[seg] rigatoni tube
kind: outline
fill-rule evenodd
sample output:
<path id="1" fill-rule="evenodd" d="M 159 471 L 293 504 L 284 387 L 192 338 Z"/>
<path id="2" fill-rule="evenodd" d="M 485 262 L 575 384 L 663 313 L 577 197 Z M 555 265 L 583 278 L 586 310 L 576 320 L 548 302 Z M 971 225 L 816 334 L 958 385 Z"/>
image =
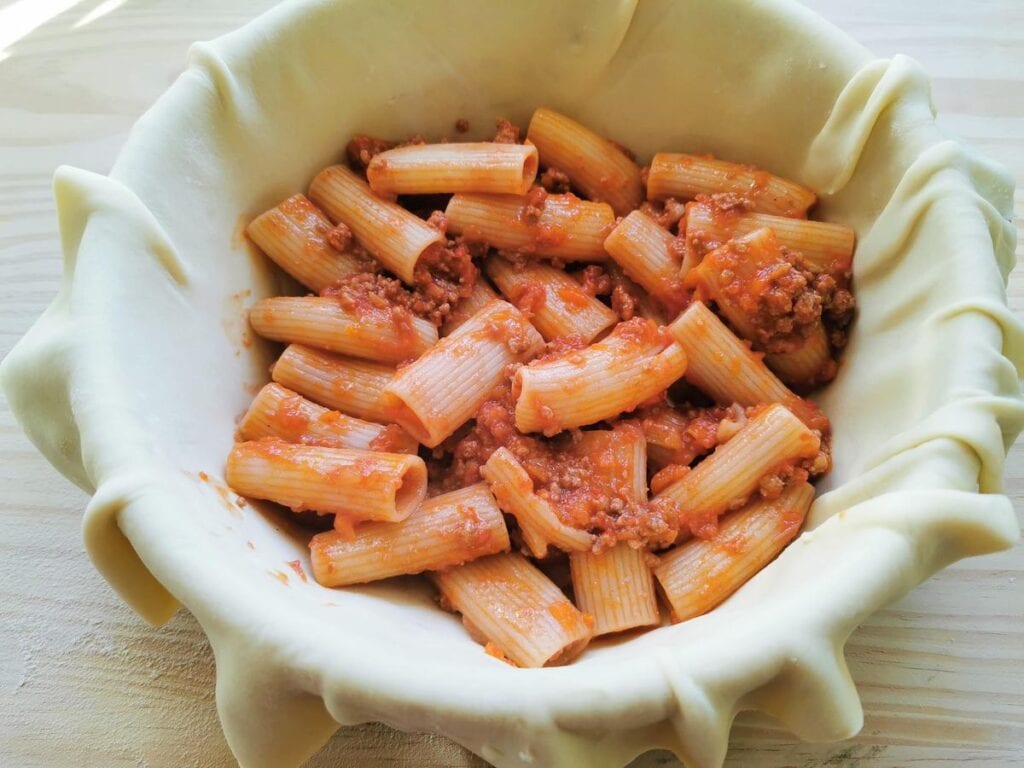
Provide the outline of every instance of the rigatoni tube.
<path id="1" fill-rule="evenodd" d="M 587 344 L 617 321 L 617 315 L 604 304 L 584 291 L 581 285 L 564 271 L 540 262 L 514 264 L 495 254 L 486 263 L 486 272 L 508 300 L 529 314 L 531 322 L 546 340 L 577 334 Z"/>
<path id="2" fill-rule="evenodd" d="M 634 211 L 620 221 L 605 241 L 605 249 L 626 274 L 660 302 L 674 315 L 688 303 L 688 292 L 683 288 L 682 279 L 695 263 L 688 259 L 682 262 L 673 251 L 673 236 L 650 217 L 640 211 Z"/>
<path id="3" fill-rule="evenodd" d="M 444 600 L 463 616 L 464 622 L 516 664 L 523 667 L 540 667 L 568 662 L 582 651 L 593 635 L 586 616 L 573 605 L 550 579 L 521 555 L 512 553 L 489 556 L 434 574 L 434 580 Z"/>
<path id="4" fill-rule="evenodd" d="M 457 303 L 450 314 L 445 318 L 441 327 L 441 337 L 451 335 L 456 329 L 494 300 L 500 298 L 498 293 L 491 286 L 483 276 L 479 276 L 475 282 L 471 294 Z"/>
<path id="5" fill-rule="evenodd" d="M 688 256 L 696 260 L 735 237 L 740 237 L 762 228 L 770 228 L 783 246 L 800 253 L 804 266 L 814 272 L 844 272 L 850 269 L 855 242 L 854 230 L 841 224 L 792 218 L 762 213 L 724 210 L 705 200 L 687 203 L 684 224 Z"/>
<path id="6" fill-rule="evenodd" d="M 427 478 L 426 467 L 422 459 L 414 455 L 297 445 L 271 438 L 236 444 L 227 461 L 226 481 L 239 495 L 276 502 L 296 511 L 313 510 L 322 514 L 338 513 L 350 520 L 380 520 L 394 522 L 407 518 L 425 497 Z"/>
<path id="7" fill-rule="evenodd" d="M 246 231 L 251 240 L 282 269 L 312 291 L 318 293 L 351 274 L 361 271 L 363 267 L 351 254 L 337 251 L 329 244 L 328 235 L 334 226 L 326 215 L 301 194 L 296 194 L 257 217 L 247 225 Z"/>
<path id="8" fill-rule="evenodd" d="M 582 200 L 571 194 L 549 194 L 532 220 L 530 196 L 457 194 L 449 202 L 446 213 L 450 232 L 463 235 L 467 240 L 485 243 L 495 248 L 573 261 L 604 261 L 607 257 L 602 244 L 615 221 L 613 209 L 607 204 Z"/>
<path id="9" fill-rule="evenodd" d="M 685 379 L 722 405 L 737 403 L 742 406 L 752 406 L 764 403 L 778 403 L 784 405 L 813 429 L 826 429 L 828 421 L 817 406 L 793 393 L 765 364 L 760 356 L 752 352 L 748 345 L 741 340 L 702 302 L 695 301 L 667 328 L 679 345 L 686 351 L 688 362 Z"/>
<path id="10" fill-rule="evenodd" d="M 680 622 L 706 613 L 717 606 L 774 559 L 799 532 L 814 495 L 814 488 L 806 483 L 798 483 L 788 488 L 775 500 L 758 499 L 724 518 L 713 539 L 694 539 L 679 546 L 662 556 L 654 572 L 671 608 L 673 622 Z"/>
<path id="11" fill-rule="evenodd" d="M 660 621 L 652 572 L 647 562 L 650 554 L 644 549 L 634 549 L 627 543 L 620 543 L 602 552 L 574 552 L 570 554 L 571 575 L 577 606 L 583 611 L 593 616 L 595 621 L 594 634 L 598 636 L 646 626 L 657 625 Z"/>
<path id="12" fill-rule="evenodd" d="M 795 350 L 765 356 L 765 362 L 785 383 L 799 387 L 808 388 L 823 379 L 828 381 L 834 374 L 834 367 L 826 376 L 821 375 L 830 370 L 831 364 L 831 349 L 824 326 L 819 322 Z"/>
<path id="13" fill-rule="evenodd" d="M 393 311 L 389 308 L 366 310 L 345 307 L 334 297 L 276 297 L 259 300 L 249 311 L 249 322 L 260 336 L 277 341 L 299 343 L 357 357 L 384 362 L 398 362 L 417 356 L 437 342 L 437 330 L 431 323 L 404 310 Z"/>
<path id="14" fill-rule="evenodd" d="M 322 405 L 361 419 L 382 423 L 392 421 L 392 410 L 383 390 L 395 375 L 395 368 L 383 364 L 342 356 L 298 344 L 290 344 L 272 368 L 271 376 L 274 381 Z"/>
<path id="15" fill-rule="evenodd" d="M 652 322 L 641 318 L 634 318 L 615 327 L 611 334 L 597 343 L 554 359 L 538 361 L 518 369 L 513 380 L 513 391 L 518 394 L 514 413 L 517 427 L 522 432 L 542 432 L 548 437 L 569 428 L 587 425 L 633 410 L 642 402 L 662 391 L 683 375 L 687 364 L 686 353 L 666 333 Z"/>
<path id="16" fill-rule="evenodd" d="M 326 211 L 333 221 L 346 224 L 360 243 L 383 265 L 408 283 L 413 283 L 415 267 L 421 255 L 430 247 L 444 244 L 444 235 L 418 217 L 396 204 L 377 197 L 361 178 L 344 166 L 334 165 L 320 172 L 310 185 L 309 198 Z"/>
<path id="17" fill-rule="evenodd" d="M 373 522 L 358 526 L 352 535 L 337 531 L 320 532 L 311 539 L 310 546 L 314 577 L 322 586 L 337 587 L 458 566 L 483 556 L 509 551 L 510 541 L 502 513 L 484 483 L 471 486 L 425 500 L 408 518 L 396 523 Z"/>
<path id="18" fill-rule="evenodd" d="M 527 139 L 538 148 L 542 164 L 565 173 L 575 187 L 590 199 L 607 202 L 620 217 L 638 207 L 644 198 L 640 168 L 619 146 L 566 116 L 546 108 L 537 108 L 528 127 Z"/>
<path id="19" fill-rule="evenodd" d="M 238 438 L 244 442 L 272 437 L 292 443 L 329 447 L 407 453 L 416 453 L 419 444 L 396 424 L 388 426 L 352 417 L 338 411 L 327 409 L 276 383 L 268 383 L 259 392 L 239 425 Z"/>
<path id="20" fill-rule="evenodd" d="M 782 405 L 770 405 L 753 417 L 728 441 L 718 446 L 712 454 L 698 463 L 694 469 L 661 491 L 656 498 L 669 500 L 677 504 L 691 528 L 701 525 L 725 512 L 732 505 L 747 498 L 758 489 L 760 481 L 774 470 L 790 462 L 816 456 L 821 441 L 807 426 Z"/>
<path id="21" fill-rule="evenodd" d="M 428 194 L 470 192 L 492 194 L 525 194 L 533 184 L 538 168 L 538 154 L 536 146 L 487 142 L 408 145 L 388 150 L 373 157 L 367 168 L 368 185 L 377 195 Z"/>
<path id="22" fill-rule="evenodd" d="M 501 383 L 505 370 L 510 364 L 529 359 L 543 348 L 543 340 L 518 309 L 505 301 L 495 300 L 414 362 L 400 369 L 384 391 L 395 403 L 394 418 L 424 445 L 435 447 L 473 416 L 497 385 Z"/>
<path id="23" fill-rule="evenodd" d="M 533 481 L 514 455 L 507 448 L 498 448 L 481 469 L 481 474 L 489 484 L 502 510 L 516 518 L 531 554 L 539 559 L 546 556 L 549 545 L 568 551 L 587 551 L 595 541 L 593 535 L 562 522 L 555 510 L 546 500 L 535 494 Z"/>
<path id="24" fill-rule="evenodd" d="M 652 573 L 647 562 L 648 554 L 644 548 L 636 549 L 623 542 L 597 554 L 590 550 L 570 553 L 570 569 L 576 603 L 580 609 L 594 617 L 594 636 L 660 623 Z M 626 489 L 628 497 L 636 503 L 647 501 L 646 445 L 642 430 L 632 424 L 621 424 L 610 430 L 593 430 L 582 433 L 571 449 L 575 455 L 589 457 L 592 472 L 611 487 Z"/>
<path id="25" fill-rule="evenodd" d="M 711 157 L 671 153 L 657 153 L 652 160 L 648 174 L 647 195 L 649 200 L 660 200 L 670 197 L 689 200 L 701 194 L 734 193 L 746 199 L 755 211 L 802 219 L 816 200 L 816 195 L 809 189 L 797 183 L 751 166 L 719 160 Z"/>
<path id="26" fill-rule="evenodd" d="M 782 355 L 784 363 L 790 353 L 799 352 L 786 368 L 790 375 L 782 376 L 788 383 L 811 383 L 831 360 L 827 335 L 820 317 L 820 301 L 817 315 L 803 320 L 798 309 L 805 298 L 812 296 L 795 287 L 805 285 L 804 279 L 790 263 L 790 258 L 771 229 L 763 228 L 730 241 L 706 255 L 687 275 L 685 283 L 696 288 L 698 296 L 713 299 L 719 310 L 738 334 L 774 355 Z M 774 305 L 767 297 L 773 296 L 774 288 L 780 297 L 789 300 L 786 310 L 777 301 Z M 777 330 L 780 325 L 776 319 L 786 319 L 793 330 L 783 333 Z M 764 320 L 765 310 L 780 312 L 777 318 Z M 767 364 L 779 372 L 768 358 Z"/>

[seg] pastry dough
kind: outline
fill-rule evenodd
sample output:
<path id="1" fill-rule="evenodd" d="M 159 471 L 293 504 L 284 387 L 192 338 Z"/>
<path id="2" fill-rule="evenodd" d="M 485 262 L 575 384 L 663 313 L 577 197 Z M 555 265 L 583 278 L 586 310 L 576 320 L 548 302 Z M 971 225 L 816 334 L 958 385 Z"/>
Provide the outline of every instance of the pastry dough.
<path id="1" fill-rule="evenodd" d="M 616 768 L 650 747 L 669 748 L 695 768 L 720 765 L 735 712 L 752 707 L 773 714 L 805 740 L 843 739 L 860 729 L 863 714 L 841 652 L 847 636 L 869 614 L 956 559 L 1006 548 L 1019 535 L 1010 502 L 1000 494 L 1001 464 L 1024 419 L 1020 395 L 1021 327 L 1005 305 L 1005 281 L 1013 264 L 1012 183 L 1007 174 L 941 133 L 934 123 L 927 79 L 908 58 L 880 61 L 800 5 L 782 0 L 597 0 L 413 3 L 295 1 L 284 3 L 237 32 L 192 48 L 189 68 L 134 128 L 109 178 L 61 167 L 55 178 L 66 273 L 56 301 L 3 363 L 3 383 L 13 409 L 40 450 L 68 477 L 95 494 L 83 523 L 87 551 L 109 582 L 146 620 L 159 625 L 182 603 L 199 618 L 217 654 L 218 707 L 230 745 L 244 768 L 297 766 L 341 725 L 377 719 L 400 729 L 445 733 L 499 767 L 581 765 Z M 483 138 L 498 115 L 524 124 L 537 105 L 549 105 L 617 139 L 646 159 L 656 150 L 702 152 L 758 164 L 821 192 L 820 217 L 856 227 L 859 238 L 854 275 L 861 311 L 839 376 L 819 399 L 835 425 L 835 467 L 812 511 L 808 531 L 724 605 L 707 616 L 617 643 L 594 643 L 572 667 L 516 670 L 486 656 L 416 580 L 330 591 L 312 582 L 302 533 L 252 505 L 240 509 L 218 479 L 252 386 L 264 382 L 269 349 L 243 343 L 245 305 L 288 289 L 288 282 L 237 238 L 241 215 L 255 215 L 305 186 L 314 172 L 333 162 L 352 133 L 444 135 L 463 116 Z"/>

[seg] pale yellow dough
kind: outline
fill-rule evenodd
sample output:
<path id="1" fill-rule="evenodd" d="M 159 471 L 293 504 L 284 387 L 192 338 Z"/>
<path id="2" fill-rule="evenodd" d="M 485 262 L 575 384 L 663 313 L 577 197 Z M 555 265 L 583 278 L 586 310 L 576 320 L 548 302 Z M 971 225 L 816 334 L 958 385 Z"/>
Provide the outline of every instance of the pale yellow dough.
<path id="1" fill-rule="evenodd" d="M 910 59 L 878 60 L 806 9 L 784 0 L 593 0 L 415 3 L 287 2 L 234 34 L 193 48 L 188 70 L 136 125 L 109 178 L 62 167 L 55 180 L 67 274 L 59 297 L 3 364 L 3 386 L 26 431 L 61 472 L 95 494 L 83 523 L 87 549 L 100 571 L 145 619 L 159 625 L 183 603 L 199 618 L 217 652 L 218 706 L 230 745 L 244 768 L 295 767 L 343 724 L 377 719 L 401 729 L 445 733 L 500 767 L 569 765 L 616 768 L 650 747 L 672 748 L 693 768 L 719 766 L 734 713 L 749 707 L 770 712 L 806 740 L 840 739 L 858 731 L 863 715 L 841 651 L 848 634 L 865 617 L 956 559 L 1008 547 L 1019 535 L 1010 504 L 999 492 L 1005 451 L 1023 425 L 1020 394 L 1021 326 L 1005 307 L 1005 279 L 1013 263 L 1012 186 L 1006 174 L 935 128 L 927 79 Z M 558 108 L 648 157 L 656 150 L 711 152 L 799 179 L 822 193 L 819 216 L 855 226 L 860 240 L 854 268 L 861 313 L 840 376 L 820 398 L 834 425 L 836 466 L 812 512 L 809 531 L 725 605 L 704 618 L 589 650 L 570 668 L 519 671 L 488 657 L 415 581 L 331 592 L 299 578 L 286 562 L 307 559 L 301 537 L 250 507 L 232 512 L 199 471 L 218 477 L 251 386 L 265 380 L 268 348 L 241 345 L 243 307 L 289 286 L 233 236 L 241 214 L 255 214 L 305 186 L 315 171 L 335 160 L 351 133 L 444 135 L 464 116 L 482 138 L 499 115 L 524 124 L 538 104 Z"/>

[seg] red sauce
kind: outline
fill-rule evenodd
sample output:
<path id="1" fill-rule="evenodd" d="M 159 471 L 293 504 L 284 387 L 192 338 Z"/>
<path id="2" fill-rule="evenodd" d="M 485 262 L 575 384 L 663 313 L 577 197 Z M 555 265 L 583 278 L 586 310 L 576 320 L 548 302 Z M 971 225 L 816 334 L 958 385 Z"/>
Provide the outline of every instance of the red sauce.
<path id="1" fill-rule="evenodd" d="M 663 490 L 689 474 L 691 470 L 690 467 L 684 464 L 669 464 L 654 474 L 649 483 L 651 494 L 655 495 L 660 494 Z"/>
<path id="2" fill-rule="evenodd" d="M 578 629 L 581 618 L 580 612 L 570 603 L 566 601 L 553 603 L 548 607 L 548 611 L 562 627 L 565 631 L 570 633 L 574 632 Z"/>
<path id="3" fill-rule="evenodd" d="M 523 312 L 528 319 L 532 319 L 545 306 L 547 299 L 547 290 L 544 284 L 538 281 L 529 281 L 517 285 L 509 292 L 509 297 L 514 305 Z"/>
<path id="4" fill-rule="evenodd" d="M 297 395 L 293 395 L 280 400 L 270 418 L 275 424 L 278 431 L 295 441 L 299 441 L 309 428 L 310 421 L 303 409 L 303 399 Z"/>
<path id="5" fill-rule="evenodd" d="M 539 184 L 550 193 L 562 194 L 567 193 L 571 190 L 571 183 L 568 175 L 556 168 L 552 167 L 548 167 L 539 177 Z"/>
<path id="6" fill-rule="evenodd" d="M 496 122 L 497 131 L 493 140 L 496 143 L 517 144 L 520 140 L 520 128 L 504 118 L 499 118 Z"/>

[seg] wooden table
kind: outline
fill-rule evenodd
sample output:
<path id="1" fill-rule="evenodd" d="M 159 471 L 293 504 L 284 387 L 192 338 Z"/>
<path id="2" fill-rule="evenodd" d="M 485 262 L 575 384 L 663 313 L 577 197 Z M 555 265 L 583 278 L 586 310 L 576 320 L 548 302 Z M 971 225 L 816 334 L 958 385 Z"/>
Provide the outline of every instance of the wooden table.
<path id="1" fill-rule="evenodd" d="M 214 668 L 210 648 L 194 620 L 183 611 L 160 631 L 148 628 L 125 607 L 91 568 L 80 541 L 79 519 L 86 497 L 47 465 L 23 436 L 5 405 L 0 405 L 0 762 L 12 768 L 234 766 L 217 722 L 213 698 Z M 267 0 L 105 0 L 0 0 L 0 355 L 5 354 L 53 298 L 61 272 L 50 185 L 51 172 L 60 162 L 106 173 L 134 120 L 182 69 L 187 44 L 231 30 L 271 3 Z M 728 764 L 733 768 L 892 768 L 896 766 L 1024 766 L 1024 547 L 1009 552 L 965 562 L 941 574 L 859 628 L 848 644 L 849 662 L 864 702 L 866 722 L 860 737 L 838 745 L 799 745 L 765 719 L 743 716 L 737 724 Z M 1009 167 L 1024 184 L 1024 3 L 1018 0 L 937 3 L 930 0 L 808 0 L 815 8 L 881 55 L 903 52 L 919 59 L 933 77 L 942 125 Z M 379 725 L 342 730 L 308 766 L 479 766 L 482 762 L 442 738 L 399 734 Z M 1024 447 L 1016 447 L 1007 466 L 1007 488 L 1020 506 L 1024 496 Z M 39 15 L 60 12 L 14 44 L 13 7 Z M 1009 290 L 1015 310 L 1024 308 L 1024 283 L 1018 270 Z M 641 757 L 636 766 L 678 765 L 664 753 Z M 1024 218 L 1024 195 L 1017 193 L 1017 222 Z"/>

